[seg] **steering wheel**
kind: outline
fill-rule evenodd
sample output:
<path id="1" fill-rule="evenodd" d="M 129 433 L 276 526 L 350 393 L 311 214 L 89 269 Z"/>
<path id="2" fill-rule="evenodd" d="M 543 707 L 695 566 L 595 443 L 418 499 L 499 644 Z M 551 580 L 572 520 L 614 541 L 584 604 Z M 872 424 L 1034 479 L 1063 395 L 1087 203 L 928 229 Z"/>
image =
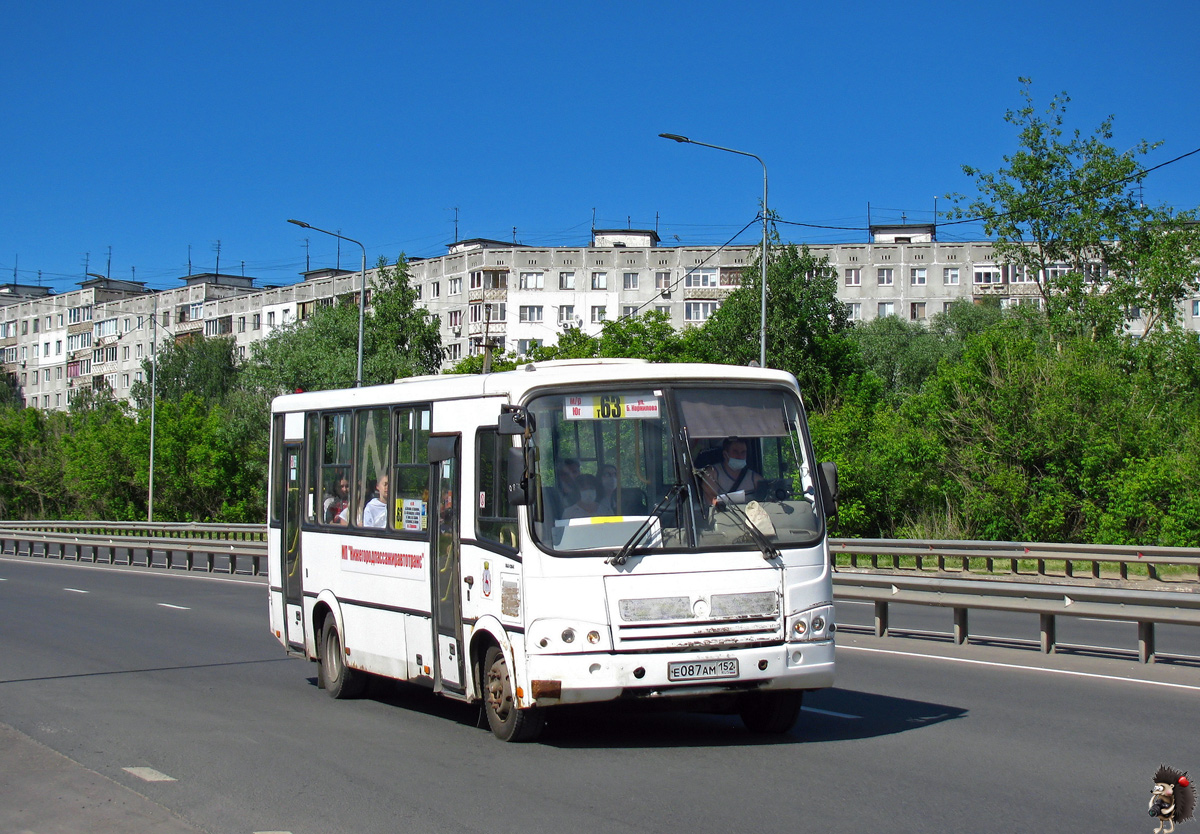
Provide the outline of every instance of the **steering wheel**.
<path id="1" fill-rule="evenodd" d="M 792 496 L 792 486 L 790 478 L 770 479 L 763 478 L 753 492 L 755 499 L 761 501 L 781 501 L 789 500 Z"/>

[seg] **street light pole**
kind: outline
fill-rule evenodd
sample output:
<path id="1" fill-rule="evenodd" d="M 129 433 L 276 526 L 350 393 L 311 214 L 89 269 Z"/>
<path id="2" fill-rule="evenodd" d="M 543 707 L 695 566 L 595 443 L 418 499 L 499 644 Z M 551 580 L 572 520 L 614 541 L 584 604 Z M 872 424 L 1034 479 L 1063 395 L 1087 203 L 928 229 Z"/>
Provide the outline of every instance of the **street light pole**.
<path id="1" fill-rule="evenodd" d="M 156 352 L 157 342 L 158 310 L 158 295 L 156 291 L 154 299 L 151 327 L 152 334 L 151 351 L 151 368 L 152 386 L 150 440 L 149 465 L 148 514 L 148 522 L 153 523 L 154 479 L 155 445 L 155 415 L 157 372 Z"/>
<path id="2" fill-rule="evenodd" d="M 305 222 L 289 218 L 288 222 L 306 229 L 319 232 L 360 246 L 362 253 L 360 283 L 357 365 L 355 387 L 361 387 L 363 380 L 363 349 L 365 306 L 365 285 L 366 255 L 365 246 L 360 242 L 337 233 L 315 227 Z"/>
<path id="3" fill-rule="evenodd" d="M 761 272 L 760 329 L 760 366 L 766 368 L 766 305 L 767 283 L 768 233 L 769 214 L 768 209 L 768 186 L 767 167 L 761 157 L 752 153 L 693 140 L 687 137 L 675 134 L 662 133 L 658 136 L 682 143 L 691 144 L 754 158 L 762 165 L 763 171 L 762 237 Z"/>

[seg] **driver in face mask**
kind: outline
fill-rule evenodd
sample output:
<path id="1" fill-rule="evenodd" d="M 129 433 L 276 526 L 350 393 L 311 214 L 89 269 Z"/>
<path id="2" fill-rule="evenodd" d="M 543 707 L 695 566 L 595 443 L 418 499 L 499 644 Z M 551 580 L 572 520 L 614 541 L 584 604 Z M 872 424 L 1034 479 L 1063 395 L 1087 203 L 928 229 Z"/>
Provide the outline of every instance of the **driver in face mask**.
<path id="1" fill-rule="evenodd" d="M 761 475 L 748 467 L 747 462 L 748 447 L 745 440 L 735 437 L 728 437 L 722 443 L 722 461 L 704 469 L 701 478 L 705 499 L 710 503 L 715 503 L 719 496 L 727 496 L 726 500 L 731 500 L 735 503 L 745 503 L 744 493 L 753 491 L 762 479 Z M 736 497 L 742 492 L 741 501 Z"/>

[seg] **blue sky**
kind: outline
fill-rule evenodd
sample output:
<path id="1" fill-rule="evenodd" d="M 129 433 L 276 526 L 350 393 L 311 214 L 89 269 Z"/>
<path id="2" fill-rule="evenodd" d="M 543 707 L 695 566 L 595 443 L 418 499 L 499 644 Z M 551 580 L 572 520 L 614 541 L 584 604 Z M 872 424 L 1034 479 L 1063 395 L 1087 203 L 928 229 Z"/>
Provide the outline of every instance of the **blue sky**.
<path id="1" fill-rule="evenodd" d="M 1088 134 L 1109 113 L 1116 117 L 1113 145 L 1122 149 L 1144 138 L 1165 143 L 1146 162 L 1154 165 L 1199 147 L 1200 4 L 1091 2 L 801 2 L 499 3 L 125 2 L 105 4 L 45 0 L 6 6 L 0 74 L 0 281 L 38 282 L 68 291 L 90 271 L 172 288 L 187 271 L 189 247 L 194 271 L 220 269 L 290 284 L 305 267 L 304 231 L 285 222 L 293 216 L 363 241 L 371 264 L 381 255 L 437 256 L 453 238 L 456 207 L 460 237 L 513 238 L 530 245 L 585 245 L 594 213 L 597 227 L 655 228 L 667 243 L 722 244 L 756 216 L 763 182 L 756 161 L 658 138 L 665 131 L 759 154 L 769 167 L 771 208 L 785 221 L 857 228 L 843 232 L 780 226 L 784 239 L 813 243 L 865 241 L 868 203 L 875 221 L 929 220 L 936 196 L 971 190 L 963 163 L 994 171 L 1016 144 L 1003 112 L 1020 104 L 1018 76 L 1030 76 L 1038 103 L 1065 89 L 1070 95 L 1069 122 Z M 1199 154 L 1151 175 L 1144 188 L 1147 202 L 1185 208 L 1200 206 Z M 309 231 L 311 266 L 333 266 L 337 241 Z M 940 239 L 979 239 L 979 229 L 944 229 Z M 341 266 L 357 268 L 360 250 L 343 244 Z M 759 234 L 752 226 L 738 241 L 754 244 Z"/>

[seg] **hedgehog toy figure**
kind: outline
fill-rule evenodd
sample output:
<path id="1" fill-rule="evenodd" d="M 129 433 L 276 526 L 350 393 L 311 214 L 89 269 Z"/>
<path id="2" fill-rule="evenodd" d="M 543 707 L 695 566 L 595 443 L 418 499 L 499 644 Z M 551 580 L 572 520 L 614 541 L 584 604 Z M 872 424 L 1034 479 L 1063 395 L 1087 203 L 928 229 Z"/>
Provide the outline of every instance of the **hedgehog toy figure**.
<path id="1" fill-rule="evenodd" d="M 1195 788 L 1191 784 L 1186 773 L 1165 765 L 1160 765 L 1153 778 L 1154 786 L 1149 806 L 1149 815 L 1159 822 L 1154 834 L 1172 834 L 1175 823 L 1192 820 L 1196 802 Z"/>

